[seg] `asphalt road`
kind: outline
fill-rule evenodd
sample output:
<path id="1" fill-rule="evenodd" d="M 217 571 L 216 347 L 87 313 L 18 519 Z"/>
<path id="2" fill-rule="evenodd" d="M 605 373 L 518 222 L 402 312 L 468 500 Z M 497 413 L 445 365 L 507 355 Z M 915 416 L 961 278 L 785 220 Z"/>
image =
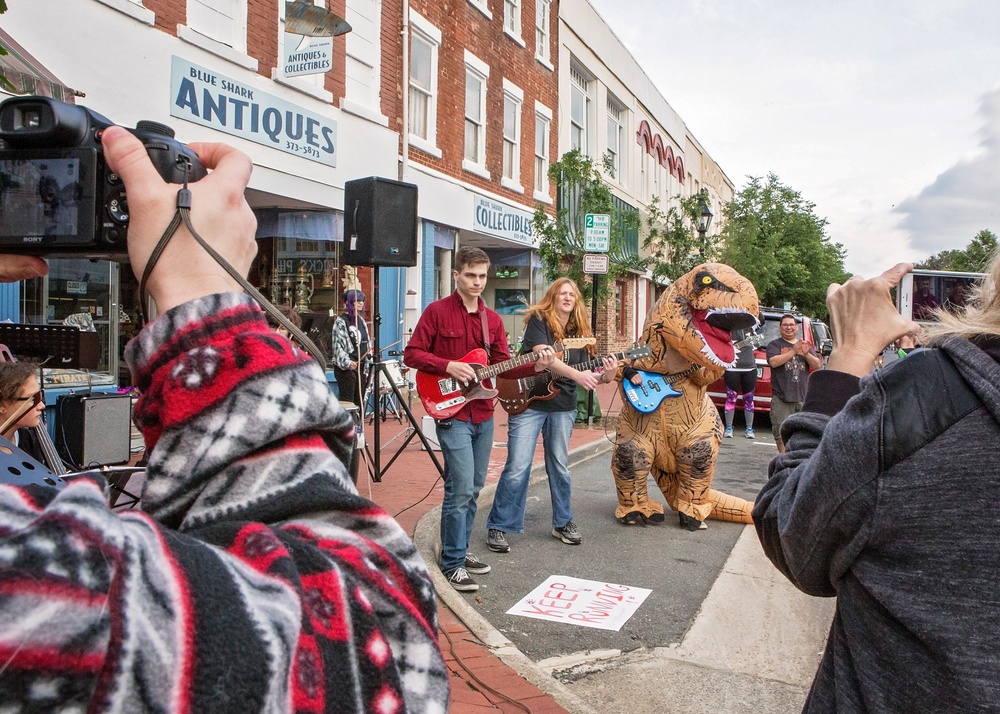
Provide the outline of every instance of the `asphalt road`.
<path id="1" fill-rule="evenodd" d="M 475 577 L 481 589 L 469 603 L 531 660 L 536 662 L 582 652 L 664 647 L 681 642 L 744 529 L 744 525 L 710 521 L 708 530 L 691 533 L 678 527 L 676 515 L 668 509 L 666 522 L 658 526 L 621 526 L 613 517 L 617 502 L 610 467 L 610 451 L 572 467 L 574 520 L 584 535 L 583 545 L 569 546 L 551 536 L 551 511 L 547 479 L 530 486 L 524 535 L 509 535 L 511 551 L 505 554 L 491 553 L 485 546 L 487 507 L 479 510 L 470 550 L 494 566 L 491 574 Z M 651 589 L 652 593 L 618 632 L 505 614 L 515 603 L 553 574 Z M 746 440 L 739 428 L 734 439 L 724 439 L 713 485 L 718 490 L 752 500 L 767 479 L 767 466 L 775 451 L 766 419 L 758 419 L 757 441 Z M 650 480 L 650 493 L 664 501 Z"/>

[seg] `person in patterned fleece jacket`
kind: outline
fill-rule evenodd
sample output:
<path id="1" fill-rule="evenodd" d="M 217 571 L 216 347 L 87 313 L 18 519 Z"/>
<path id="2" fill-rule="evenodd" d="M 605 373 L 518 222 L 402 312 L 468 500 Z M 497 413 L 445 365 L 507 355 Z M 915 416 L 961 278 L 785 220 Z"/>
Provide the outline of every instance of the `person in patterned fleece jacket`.
<path id="1" fill-rule="evenodd" d="M 161 314 L 127 346 L 126 357 L 141 392 L 135 415 L 150 451 L 142 512 L 111 512 L 100 484 L 82 478 L 49 493 L 0 484 L 0 711 L 178 712 L 447 712 L 449 679 L 436 640 L 436 601 L 426 567 L 407 535 L 389 515 L 357 494 L 345 469 L 353 433 L 352 420 L 332 396 L 320 366 L 270 330 L 261 311 L 181 226 L 152 272 L 147 286 Z M 192 144 L 212 174 L 191 186 L 193 224 L 244 276 L 255 253 L 253 215 L 242 196 L 252 167 L 248 157 L 225 145 Z M 133 267 L 140 276 L 154 244 L 174 213 L 177 187 L 163 183 L 136 138 L 116 126 L 103 135 L 107 161 L 126 183 L 132 215 L 128 246 Z M 0 256 L 0 279 L 13 280 L 45 274 L 44 262 L 24 256 Z"/>

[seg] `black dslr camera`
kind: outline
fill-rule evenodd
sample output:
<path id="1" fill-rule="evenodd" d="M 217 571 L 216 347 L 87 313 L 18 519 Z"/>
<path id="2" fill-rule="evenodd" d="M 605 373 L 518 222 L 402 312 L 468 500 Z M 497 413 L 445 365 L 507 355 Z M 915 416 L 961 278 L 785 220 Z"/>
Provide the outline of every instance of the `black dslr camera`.
<path id="1" fill-rule="evenodd" d="M 101 132 L 113 123 L 89 109 L 38 96 L 10 98 L 0 104 L 0 252 L 115 258 L 127 258 L 126 237 L 129 219 L 125 189 L 119 177 L 106 166 L 101 143 Z M 152 162 L 165 181 L 173 183 L 193 182 L 208 174 L 195 153 L 174 138 L 173 129 L 155 122 L 141 120 L 131 132 L 144 143 Z"/>

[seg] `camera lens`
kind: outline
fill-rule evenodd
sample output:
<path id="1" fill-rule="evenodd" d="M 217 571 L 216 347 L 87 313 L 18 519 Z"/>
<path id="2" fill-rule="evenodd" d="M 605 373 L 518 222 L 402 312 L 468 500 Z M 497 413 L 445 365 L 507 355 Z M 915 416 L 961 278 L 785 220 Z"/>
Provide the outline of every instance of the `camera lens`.
<path id="1" fill-rule="evenodd" d="M 26 106 L 19 109 L 16 116 L 16 120 L 14 130 L 32 130 L 39 129 L 42 124 L 42 111 L 40 107 L 34 106 Z"/>

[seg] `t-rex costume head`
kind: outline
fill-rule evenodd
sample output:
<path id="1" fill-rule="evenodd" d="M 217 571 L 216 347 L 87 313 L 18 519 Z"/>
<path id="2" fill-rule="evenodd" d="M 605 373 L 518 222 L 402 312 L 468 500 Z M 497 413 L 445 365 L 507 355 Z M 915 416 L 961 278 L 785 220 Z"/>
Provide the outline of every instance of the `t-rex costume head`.
<path id="1" fill-rule="evenodd" d="M 735 362 L 736 353 L 730 331 L 759 325 L 758 293 L 750 282 L 726 264 L 708 263 L 698 266 L 674 282 L 660 298 L 645 323 L 642 339 L 650 348 L 653 355 L 634 361 L 642 384 L 629 388 L 660 396 L 659 404 L 641 411 L 626 400 L 620 416 L 612 465 L 619 503 L 615 516 L 622 524 L 657 523 L 664 521 L 663 504 L 648 497 L 646 481 L 652 474 L 668 505 L 679 513 L 681 526 L 693 530 L 703 529 L 706 517 L 749 523 L 752 503 L 712 490 L 711 485 L 723 430 L 717 411 L 706 394 L 706 387 Z M 643 372 L 659 373 L 673 388 L 657 387 L 657 382 Z M 629 370 L 622 370 L 622 379 L 631 379 Z"/>
<path id="2" fill-rule="evenodd" d="M 755 327 L 759 324 L 759 300 L 755 289 L 749 281 L 729 266 L 717 263 L 704 263 L 676 280 L 660 298 L 647 320 L 642 340 L 650 345 L 655 357 L 663 357 L 662 348 L 669 347 L 691 362 L 710 368 L 726 368 L 732 366 L 736 358 L 730 332 L 737 329 Z"/>

